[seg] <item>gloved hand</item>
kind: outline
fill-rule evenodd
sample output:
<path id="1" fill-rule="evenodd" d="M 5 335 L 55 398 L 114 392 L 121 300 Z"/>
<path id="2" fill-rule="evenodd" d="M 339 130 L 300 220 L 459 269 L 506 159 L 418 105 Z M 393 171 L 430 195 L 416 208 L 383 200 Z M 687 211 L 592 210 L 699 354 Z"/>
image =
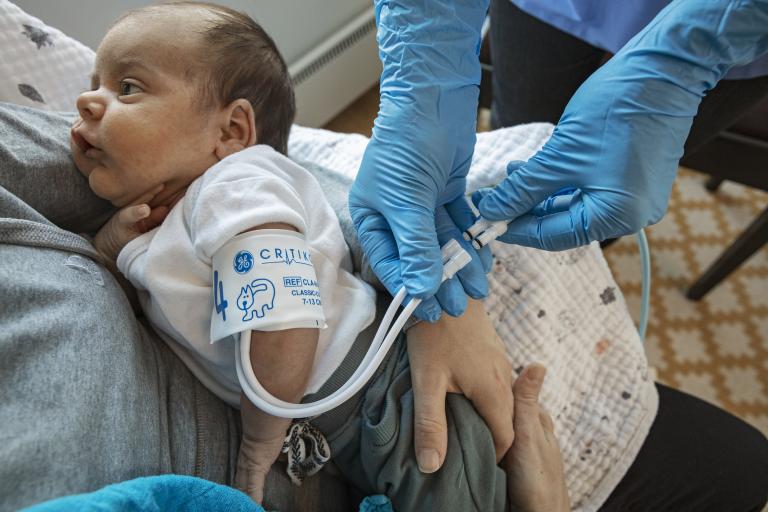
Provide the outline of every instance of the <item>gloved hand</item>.
<path id="1" fill-rule="evenodd" d="M 730 67 L 751 62 L 768 50 L 768 0 L 677 0 L 668 5 L 655 19 L 581 86 L 567 106 L 550 140 L 527 163 L 513 162 L 508 167 L 509 177 L 492 190 L 477 191 L 472 197 L 482 216 L 489 220 L 512 220 L 501 241 L 551 250 L 560 250 L 634 232 L 661 219 L 665 212 L 683 147 L 701 99 L 725 74 Z"/>
<path id="2" fill-rule="evenodd" d="M 465 244 L 474 261 L 458 274 L 461 286 L 446 283 L 436 298 L 442 272 L 436 217 L 438 206 L 450 204 L 446 211 L 439 214 L 440 230 L 458 235 L 472 223 L 474 217 L 464 199 L 465 182 L 475 143 L 476 114 L 480 69 L 478 57 L 481 26 L 487 10 L 487 1 L 463 2 L 435 0 L 426 4 L 378 0 L 375 4 L 378 29 L 377 35 L 383 67 L 380 110 L 356 180 L 350 192 L 349 207 L 362 246 L 375 273 L 393 295 L 404 285 L 410 295 L 425 300 L 415 312 L 420 318 L 436 321 L 443 308 L 451 315 L 461 314 L 466 306 L 466 293 L 475 298 L 485 297 L 488 287 L 484 271 L 489 268 L 490 256 L 485 250 L 485 270 L 472 248 Z"/>

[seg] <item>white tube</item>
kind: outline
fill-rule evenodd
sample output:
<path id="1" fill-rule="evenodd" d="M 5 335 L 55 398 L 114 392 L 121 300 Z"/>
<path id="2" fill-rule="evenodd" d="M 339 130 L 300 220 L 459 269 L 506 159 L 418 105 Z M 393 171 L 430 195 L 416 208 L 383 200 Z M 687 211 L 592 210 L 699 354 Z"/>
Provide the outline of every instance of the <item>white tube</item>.
<path id="1" fill-rule="evenodd" d="M 402 303 L 406 295 L 404 286 L 397 293 L 389 307 L 363 360 L 354 373 L 342 387 L 332 394 L 325 398 L 310 404 L 295 404 L 278 399 L 269 393 L 256 378 L 250 363 L 250 330 L 240 333 L 240 337 L 236 342 L 236 368 L 239 382 L 248 399 L 261 410 L 275 416 L 289 418 L 301 418 L 319 415 L 332 409 L 349 399 L 366 384 L 376 371 L 391 347 L 405 323 L 421 301 L 415 298 L 408 303 L 386 335 L 388 329 L 397 309 Z M 472 259 L 456 240 L 450 240 L 442 249 L 444 268 L 442 281 L 449 279 Z"/>
<path id="2" fill-rule="evenodd" d="M 250 330 L 242 332 L 236 342 L 236 366 L 238 379 L 244 392 L 250 401 L 260 409 L 272 415 L 287 418 L 302 418 L 316 416 L 332 409 L 347 401 L 364 386 L 373 375 L 385 357 L 403 326 L 421 301 L 415 298 L 407 304 L 390 329 L 390 324 L 406 296 L 405 287 L 398 291 L 386 312 L 370 346 L 359 366 L 346 383 L 328 397 L 309 404 L 297 404 L 283 401 L 272 395 L 260 384 L 253 371 L 250 361 Z M 444 269 L 442 281 L 450 279 L 472 259 L 456 240 L 451 240 L 442 248 Z M 466 232 L 472 235 L 483 232 L 489 233 L 483 239 L 483 246 L 490 241 L 489 236 L 494 238 L 506 231 L 506 224 L 501 222 L 493 223 L 481 219 Z M 641 243 L 641 253 L 644 268 L 643 279 L 643 318 L 641 322 L 641 337 L 643 336 L 647 322 L 648 291 L 646 286 L 650 280 L 650 274 L 647 270 L 648 260 L 647 242 Z M 638 235 L 644 241 L 644 232 Z"/>
<path id="3" fill-rule="evenodd" d="M 337 391 L 325 398 L 310 404 L 296 404 L 283 401 L 273 396 L 259 383 L 254 374 L 249 360 L 250 342 L 250 331 L 243 332 L 237 346 L 236 353 L 238 378 L 247 397 L 261 410 L 275 416 L 287 418 L 301 418 L 315 416 L 323 413 L 336 407 L 350 398 L 366 384 L 383 360 L 406 321 L 421 301 L 417 299 L 412 299 L 400 314 L 383 342 L 377 343 L 376 337 L 364 359 L 352 377 Z M 398 309 L 394 300 L 387 312 Z M 244 360 L 249 362 L 244 365 Z M 384 320 L 381 325 L 385 325 Z"/>

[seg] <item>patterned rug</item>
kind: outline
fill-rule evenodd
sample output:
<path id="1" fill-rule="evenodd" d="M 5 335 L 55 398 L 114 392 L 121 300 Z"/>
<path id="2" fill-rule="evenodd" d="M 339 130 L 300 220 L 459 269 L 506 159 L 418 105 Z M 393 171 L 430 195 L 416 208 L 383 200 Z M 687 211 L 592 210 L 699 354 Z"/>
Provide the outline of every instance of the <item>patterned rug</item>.
<path id="1" fill-rule="evenodd" d="M 690 285 L 768 204 L 768 194 L 726 181 L 714 195 L 704 188 L 705 175 L 681 168 L 672 193 L 668 212 L 660 223 L 647 229 L 652 261 L 652 284 L 650 318 L 646 346 L 648 357 L 657 374 L 657 380 L 690 393 L 724 408 L 754 425 L 768 435 L 768 246 L 764 247 L 697 303 L 685 298 L 685 292 Z M 634 237 L 625 237 L 605 249 L 604 253 L 636 322 L 640 311 L 640 260 Z"/>

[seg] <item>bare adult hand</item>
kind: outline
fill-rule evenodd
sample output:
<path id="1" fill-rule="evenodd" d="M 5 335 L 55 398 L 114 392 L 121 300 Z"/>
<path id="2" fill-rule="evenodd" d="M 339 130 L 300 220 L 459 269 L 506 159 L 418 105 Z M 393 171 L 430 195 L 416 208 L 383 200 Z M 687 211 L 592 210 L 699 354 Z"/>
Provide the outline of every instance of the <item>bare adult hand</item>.
<path id="1" fill-rule="evenodd" d="M 544 367 L 535 364 L 526 367 L 516 380 L 513 389 L 515 405 L 514 425 L 515 431 L 515 440 L 504 459 L 504 467 L 508 477 L 508 493 L 511 510 L 526 512 L 565 512 L 571 510 L 568 492 L 565 482 L 562 455 L 554 431 L 554 425 L 550 416 L 539 404 L 538 399 L 546 371 Z"/>
<path id="2" fill-rule="evenodd" d="M 470 300 L 463 316 L 456 318 L 444 314 L 436 324 L 421 322 L 407 331 L 408 350 L 414 395 L 415 449 L 419 467 L 422 472 L 431 473 L 439 469 L 444 462 L 447 448 L 447 428 L 445 408 L 446 393 L 462 393 L 470 400 L 493 434 L 498 463 L 511 445 L 515 436 L 512 422 L 514 407 L 512 392 L 513 370 L 507 354 L 480 301 Z"/>

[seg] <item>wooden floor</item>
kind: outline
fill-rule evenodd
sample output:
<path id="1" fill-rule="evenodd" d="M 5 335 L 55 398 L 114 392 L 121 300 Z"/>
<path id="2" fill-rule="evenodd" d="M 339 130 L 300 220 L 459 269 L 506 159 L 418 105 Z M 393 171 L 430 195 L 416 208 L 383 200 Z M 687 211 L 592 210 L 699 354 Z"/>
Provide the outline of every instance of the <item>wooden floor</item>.
<path id="1" fill-rule="evenodd" d="M 337 116 L 325 125 L 324 128 L 333 131 L 343 133 L 357 133 L 370 137 L 373 125 L 373 121 L 377 115 L 379 103 L 378 99 L 378 83 L 358 98 L 348 107 Z"/>
<path id="2" fill-rule="evenodd" d="M 357 133 L 370 137 L 373 125 L 373 121 L 378 113 L 378 84 L 367 91 L 357 99 L 348 107 L 323 127 L 332 131 L 343 133 Z M 477 122 L 477 131 L 481 132 L 490 130 L 490 117 L 488 109 L 481 109 Z"/>

